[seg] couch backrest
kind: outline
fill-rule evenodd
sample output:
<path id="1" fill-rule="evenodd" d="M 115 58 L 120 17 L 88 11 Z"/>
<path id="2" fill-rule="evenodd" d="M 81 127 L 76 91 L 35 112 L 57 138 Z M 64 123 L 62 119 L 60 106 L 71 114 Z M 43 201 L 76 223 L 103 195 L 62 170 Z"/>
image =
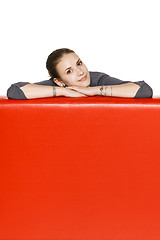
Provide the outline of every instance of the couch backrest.
<path id="1" fill-rule="evenodd" d="M 160 134 L 160 99 L 139 99 L 100 97 L 83 98 L 51 98 L 27 100 L 11 100 L 4 97 L 0 97 L 0 157 L 1 161 L 0 174 L 0 240 L 38 240 L 47 240 L 51 239 L 60 240 L 95 240 L 140 239 L 155 240 L 160 239 L 159 217 L 160 213 L 160 196 L 159 192 L 160 180 L 160 148 L 159 144 Z"/>

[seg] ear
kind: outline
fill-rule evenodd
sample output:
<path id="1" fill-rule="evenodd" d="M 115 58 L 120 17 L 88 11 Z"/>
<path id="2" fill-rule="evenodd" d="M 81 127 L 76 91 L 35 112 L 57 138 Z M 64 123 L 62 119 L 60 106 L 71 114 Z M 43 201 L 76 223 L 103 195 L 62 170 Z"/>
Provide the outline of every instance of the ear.
<path id="1" fill-rule="evenodd" d="M 53 78 L 53 80 L 58 86 L 63 87 L 63 82 L 58 78 Z"/>

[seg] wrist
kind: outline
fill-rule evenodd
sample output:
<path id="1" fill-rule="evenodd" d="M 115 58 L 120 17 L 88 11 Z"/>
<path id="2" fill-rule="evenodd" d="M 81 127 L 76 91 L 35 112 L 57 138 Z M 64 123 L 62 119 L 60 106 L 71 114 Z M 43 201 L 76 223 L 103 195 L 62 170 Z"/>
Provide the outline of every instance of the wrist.
<path id="1" fill-rule="evenodd" d="M 97 86 L 92 88 L 96 89 L 95 90 L 94 93 L 95 91 L 95 95 L 102 96 L 102 90 L 103 92 L 102 88 L 105 86 Z"/>
<path id="2" fill-rule="evenodd" d="M 110 86 L 98 86 L 97 89 L 97 95 L 102 96 L 108 96 L 108 87 Z"/>
<path id="3" fill-rule="evenodd" d="M 53 91 L 53 96 L 62 96 L 64 95 L 64 89 L 65 91 L 64 87 L 52 87 L 54 88 Z M 55 95 L 55 94 L 56 94 L 57 95 Z"/>

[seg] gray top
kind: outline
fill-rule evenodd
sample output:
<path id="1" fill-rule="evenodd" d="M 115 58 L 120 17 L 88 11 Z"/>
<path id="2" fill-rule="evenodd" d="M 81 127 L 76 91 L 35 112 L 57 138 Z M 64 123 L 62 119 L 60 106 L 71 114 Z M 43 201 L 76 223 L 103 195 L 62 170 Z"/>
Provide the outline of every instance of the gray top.
<path id="1" fill-rule="evenodd" d="M 130 82 L 132 81 L 123 81 L 119 79 L 112 77 L 104 73 L 100 72 L 93 72 L 89 71 L 90 75 L 90 87 L 96 86 L 111 85 L 118 85 L 126 83 L 132 83 Z M 19 82 L 12 84 L 8 90 L 7 91 L 7 97 L 10 99 L 27 99 L 20 87 L 25 86 L 25 85 L 31 83 L 29 82 Z M 134 98 L 152 98 L 153 94 L 153 91 L 151 87 L 144 81 L 137 81 L 139 82 L 131 82 L 134 83 L 140 86 Z M 38 82 L 33 83 L 39 85 L 52 86 L 58 86 L 55 82 L 54 84 L 53 78 L 49 78 L 51 79 L 39 82 Z"/>

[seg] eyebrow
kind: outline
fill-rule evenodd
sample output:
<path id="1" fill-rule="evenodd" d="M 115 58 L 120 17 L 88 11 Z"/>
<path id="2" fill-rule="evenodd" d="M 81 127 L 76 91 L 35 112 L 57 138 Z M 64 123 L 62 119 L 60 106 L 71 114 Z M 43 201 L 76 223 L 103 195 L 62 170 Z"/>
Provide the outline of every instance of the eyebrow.
<path id="1" fill-rule="evenodd" d="M 65 69 L 65 71 L 71 68 L 72 67 L 69 67 Z M 78 63 L 80 60 L 80 58 L 79 58 L 76 63 Z"/>

